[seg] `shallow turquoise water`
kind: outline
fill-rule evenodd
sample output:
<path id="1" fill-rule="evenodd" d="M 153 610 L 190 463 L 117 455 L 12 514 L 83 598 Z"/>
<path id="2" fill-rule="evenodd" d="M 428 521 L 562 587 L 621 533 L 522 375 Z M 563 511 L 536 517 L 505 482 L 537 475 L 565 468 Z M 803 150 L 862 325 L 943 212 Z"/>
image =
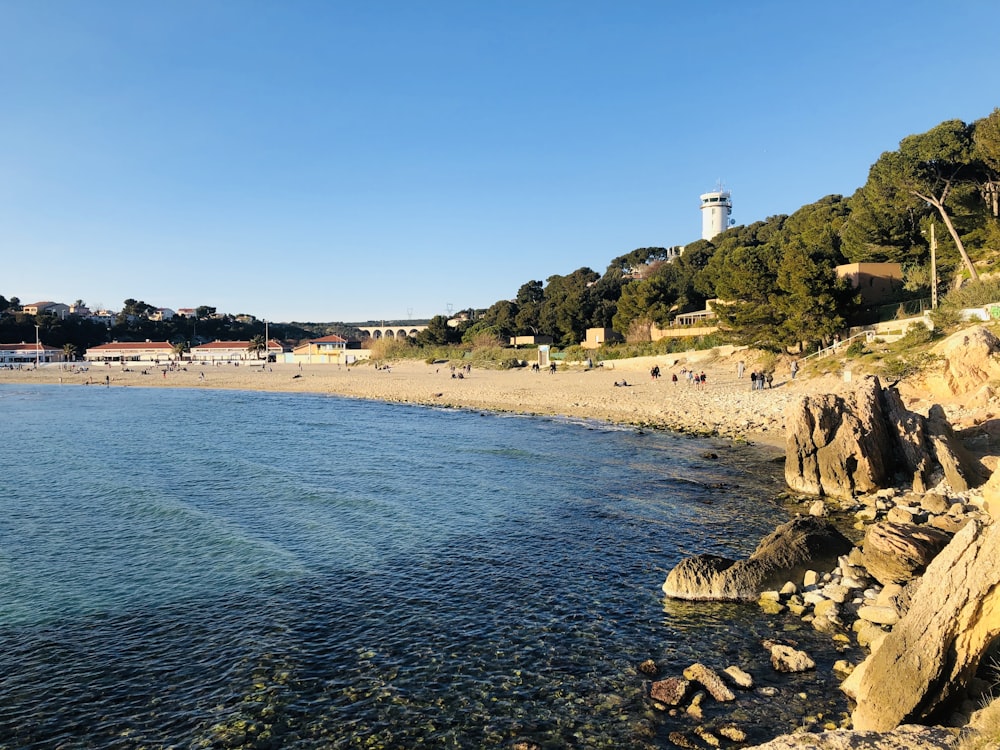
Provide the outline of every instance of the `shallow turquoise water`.
<path id="1" fill-rule="evenodd" d="M 785 516 L 770 498 L 777 489 L 776 470 L 749 449 L 724 448 L 707 441 L 562 421 L 410 407 L 319 396 L 164 389 L 0 386 L 0 415 L 9 438 L 0 456 L 0 707 L 0 746 L 7 748 L 96 747 L 505 747 L 520 739 L 548 747 L 668 747 L 666 735 L 689 724 L 651 710 L 637 663 L 651 657 L 673 674 L 697 659 L 719 668 L 737 662 L 782 691 L 772 702 L 745 695 L 739 703 L 740 724 L 761 740 L 787 729 L 807 705 L 838 706 L 827 639 L 804 631 L 796 634 L 822 664 L 816 674 L 778 680 L 769 674 L 759 642 L 790 623 L 761 616 L 754 606 L 664 604 L 658 587 L 680 556 L 702 551 L 743 556 Z"/>

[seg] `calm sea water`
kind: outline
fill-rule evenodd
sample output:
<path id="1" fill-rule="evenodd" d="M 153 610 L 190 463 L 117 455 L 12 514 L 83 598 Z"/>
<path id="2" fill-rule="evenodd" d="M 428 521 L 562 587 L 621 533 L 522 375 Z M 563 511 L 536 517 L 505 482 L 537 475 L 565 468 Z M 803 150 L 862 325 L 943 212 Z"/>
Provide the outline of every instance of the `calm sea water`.
<path id="1" fill-rule="evenodd" d="M 792 635 L 821 662 L 818 672 L 794 678 L 772 676 L 760 641 L 795 626 L 794 621 L 763 617 L 755 606 L 665 603 L 658 587 L 679 557 L 700 551 L 742 556 L 786 516 L 774 501 L 777 469 L 749 449 L 726 448 L 706 441 L 562 421 L 439 410 L 317 396 L 194 390 L 0 386 L 0 416 L 6 437 L 0 465 L 0 748 L 310 748 L 509 747 L 520 741 L 548 747 L 668 747 L 668 732 L 691 730 L 690 721 L 653 710 L 637 664 L 652 657 L 671 675 L 697 659 L 720 669 L 736 662 L 779 689 L 776 699 L 747 693 L 733 706 L 707 708 L 706 724 L 732 716 L 758 740 L 789 730 L 807 709 L 842 710 L 830 670 L 829 638 L 802 629 Z"/>

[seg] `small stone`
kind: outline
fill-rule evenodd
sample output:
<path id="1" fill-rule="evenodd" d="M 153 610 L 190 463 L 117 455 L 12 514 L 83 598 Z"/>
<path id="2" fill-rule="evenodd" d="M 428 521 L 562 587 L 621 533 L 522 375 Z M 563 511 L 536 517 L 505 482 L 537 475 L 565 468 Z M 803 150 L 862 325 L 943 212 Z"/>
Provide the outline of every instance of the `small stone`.
<path id="1" fill-rule="evenodd" d="M 746 741 L 747 736 L 745 732 L 734 725 L 723 725 L 717 729 L 718 734 L 733 742 L 741 743 Z"/>
<path id="2" fill-rule="evenodd" d="M 841 679 L 846 678 L 856 667 L 846 660 L 841 659 L 836 661 L 833 666 L 833 672 Z"/>
<path id="3" fill-rule="evenodd" d="M 712 747 L 719 747 L 721 743 L 717 737 L 703 727 L 700 726 L 695 728 L 695 733 L 703 742 Z"/>
<path id="4" fill-rule="evenodd" d="M 947 512 L 949 508 L 949 503 L 946 497 L 938 493 L 927 493 L 921 497 L 919 503 L 921 508 L 928 512 L 936 514 L 942 514 Z"/>
<path id="5" fill-rule="evenodd" d="M 819 576 L 817 572 L 812 570 L 807 570 L 803 577 L 803 586 L 808 587 L 816 585 L 819 579 Z"/>
<path id="6" fill-rule="evenodd" d="M 870 507 L 866 507 L 855 513 L 855 517 L 858 521 L 865 522 L 874 521 L 878 515 L 876 508 Z"/>
<path id="7" fill-rule="evenodd" d="M 778 694 L 778 689 L 770 686 L 766 686 L 759 689 L 760 694 L 766 697 L 776 697 Z"/>
<path id="8" fill-rule="evenodd" d="M 777 672 L 794 673 L 815 669 L 816 664 L 806 653 L 782 644 L 775 644 L 771 649 L 771 659 L 772 665 Z"/>
<path id="9" fill-rule="evenodd" d="M 776 615 L 785 611 L 786 607 L 782 604 L 780 602 L 768 599 L 762 597 L 758 603 L 764 613 L 770 615 Z"/>
<path id="10" fill-rule="evenodd" d="M 831 584 L 824 587 L 823 594 L 829 599 L 837 603 L 843 603 L 846 599 L 848 595 L 848 588 L 840 584 Z"/>
<path id="11" fill-rule="evenodd" d="M 671 677 L 664 680 L 653 682 L 650 689 L 650 694 L 652 699 L 666 705 L 673 706 L 679 705 L 685 695 L 690 684 L 688 680 L 674 677 Z"/>
<path id="12" fill-rule="evenodd" d="M 969 522 L 970 518 L 966 516 L 938 515 L 933 517 L 928 521 L 928 525 L 933 527 L 953 534 L 957 533 Z"/>
<path id="13" fill-rule="evenodd" d="M 899 615 L 894 607 L 871 605 L 864 605 L 858 609 L 858 617 L 866 621 L 876 624 L 890 626 L 896 624 L 899 620 Z"/>
<path id="14" fill-rule="evenodd" d="M 802 617 L 807 610 L 807 607 L 802 603 L 790 603 L 787 605 L 789 611 L 796 616 Z"/>
<path id="15" fill-rule="evenodd" d="M 770 590 L 762 591 L 759 598 L 777 602 L 781 600 L 781 595 L 778 591 Z"/>
<path id="16" fill-rule="evenodd" d="M 684 674 L 685 679 L 700 683 L 716 701 L 725 702 L 734 700 L 735 696 L 732 692 L 724 683 L 721 678 L 715 671 L 700 663 L 696 663 L 685 669 Z"/>
<path id="17" fill-rule="evenodd" d="M 904 590 L 900 584 L 892 583 L 885 585 L 875 601 L 876 606 L 885 607 L 891 607 L 895 608 L 897 599 L 901 596 Z"/>
<path id="18" fill-rule="evenodd" d="M 780 591 L 781 595 L 786 596 L 790 596 L 797 593 L 798 588 L 794 582 L 788 580 L 783 586 Z"/>
<path id="19" fill-rule="evenodd" d="M 698 691 L 694 696 L 691 703 L 686 710 L 687 714 L 698 721 L 702 720 L 703 716 L 701 705 L 706 693 L 702 691 Z"/>
<path id="20" fill-rule="evenodd" d="M 890 522 L 904 524 L 912 524 L 914 521 L 914 515 L 909 509 L 899 506 L 897 506 L 890 509 L 886 516 L 886 520 Z"/>
<path id="21" fill-rule="evenodd" d="M 724 669 L 723 672 L 730 680 L 734 684 L 740 688 L 749 689 L 753 687 L 753 679 L 751 675 L 738 666 L 732 665 Z"/>
<path id="22" fill-rule="evenodd" d="M 659 670 L 655 662 L 651 659 L 647 659 L 639 665 L 639 671 L 644 674 L 649 675 L 656 675 Z"/>
<path id="23" fill-rule="evenodd" d="M 825 598 L 823 601 L 817 603 L 814 607 L 814 615 L 817 617 L 823 617 L 833 619 L 831 616 L 835 617 L 839 617 L 839 609 L 836 602 Z"/>
<path id="24" fill-rule="evenodd" d="M 679 732 L 674 731 L 669 733 L 668 738 L 672 744 L 684 750 L 696 750 L 699 746 L 687 738 L 686 736 Z"/>
<path id="25" fill-rule="evenodd" d="M 825 503 L 821 500 L 817 500 L 811 504 L 808 512 L 810 516 L 819 517 L 826 517 L 828 513 Z"/>

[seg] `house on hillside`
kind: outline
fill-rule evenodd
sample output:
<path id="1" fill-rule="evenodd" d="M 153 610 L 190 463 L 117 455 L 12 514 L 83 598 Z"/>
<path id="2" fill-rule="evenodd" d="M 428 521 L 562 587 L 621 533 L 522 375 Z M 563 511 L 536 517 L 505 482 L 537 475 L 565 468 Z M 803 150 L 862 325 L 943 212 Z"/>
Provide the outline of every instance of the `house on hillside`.
<path id="1" fill-rule="evenodd" d="M 179 357 L 174 352 L 173 345 L 167 341 L 147 341 L 141 342 L 114 342 L 88 348 L 84 354 L 84 360 L 92 362 L 115 362 L 123 364 L 130 363 L 164 363 L 172 361 Z"/>
<path id="2" fill-rule="evenodd" d="M 22 312 L 32 315 L 49 314 L 53 315 L 59 318 L 64 318 L 70 313 L 70 307 L 62 303 L 58 303 L 50 301 L 41 301 L 26 305 L 22 305 Z"/>
<path id="3" fill-rule="evenodd" d="M 157 322 L 170 320 L 176 315 L 175 311 L 168 308 L 156 308 L 148 316 L 151 321 L 157 321 Z"/>
<path id="4" fill-rule="evenodd" d="M 838 277 L 848 279 L 854 289 L 860 292 L 862 306 L 870 306 L 893 302 L 903 287 L 903 276 L 901 263 L 853 263 L 836 266 L 835 271 Z"/>

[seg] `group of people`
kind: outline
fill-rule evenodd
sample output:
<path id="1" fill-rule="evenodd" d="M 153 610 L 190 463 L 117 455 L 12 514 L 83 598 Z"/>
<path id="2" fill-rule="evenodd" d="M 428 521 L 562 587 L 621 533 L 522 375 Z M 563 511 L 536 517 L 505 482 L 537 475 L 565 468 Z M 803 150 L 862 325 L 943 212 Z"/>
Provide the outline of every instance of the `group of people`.
<path id="1" fill-rule="evenodd" d="M 768 388 L 772 388 L 773 377 L 773 373 L 761 371 L 760 372 L 754 371 L 750 373 L 751 389 L 754 390 L 763 390 L 766 383 Z"/>
<path id="2" fill-rule="evenodd" d="M 706 382 L 706 375 L 703 370 L 698 373 L 691 369 L 683 368 L 680 371 L 680 377 L 686 379 L 689 384 L 693 384 L 697 386 L 704 386 Z M 674 383 L 678 382 L 679 378 L 677 373 L 673 373 L 671 378 Z"/>

